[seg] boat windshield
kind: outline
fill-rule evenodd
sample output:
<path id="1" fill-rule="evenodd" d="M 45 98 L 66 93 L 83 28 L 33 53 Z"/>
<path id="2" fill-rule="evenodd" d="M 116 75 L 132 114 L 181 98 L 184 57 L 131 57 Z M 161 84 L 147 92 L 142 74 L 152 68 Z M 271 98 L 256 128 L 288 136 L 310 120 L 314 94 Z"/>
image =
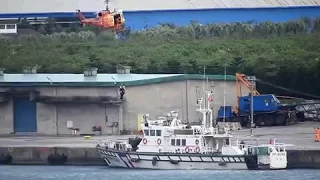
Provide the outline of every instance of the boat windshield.
<path id="1" fill-rule="evenodd" d="M 266 147 L 257 147 L 257 154 L 260 155 L 269 155 L 269 151 L 267 150 L 270 148 Z"/>

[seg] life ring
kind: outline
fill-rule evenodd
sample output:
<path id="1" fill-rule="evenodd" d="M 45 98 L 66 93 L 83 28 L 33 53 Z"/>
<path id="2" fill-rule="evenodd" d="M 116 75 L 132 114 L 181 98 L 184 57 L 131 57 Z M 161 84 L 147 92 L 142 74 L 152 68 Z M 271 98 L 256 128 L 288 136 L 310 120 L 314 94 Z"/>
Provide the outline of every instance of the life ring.
<path id="1" fill-rule="evenodd" d="M 195 152 L 198 153 L 200 152 L 200 148 L 198 146 L 195 148 Z"/>
<path id="2" fill-rule="evenodd" d="M 186 147 L 185 150 L 186 153 L 189 153 L 190 150 L 189 147 Z"/>
<path id="3" fill-rule="evenodd" d="M 147 144 L 147 139 L 145 137 L 143 140 L 143 144 Z"/>
<path id="4" fill-rule="evenodd" d="M 160 145 L 161 143 L 161 139 L 159 137 L 157 140 L 157 144 Z"/>
<path id="5" fill-rule="evenodd" d="M 196 146 L 197 145 L 199 144 L 199 140 L 197 138 L 195 141 Z"/>

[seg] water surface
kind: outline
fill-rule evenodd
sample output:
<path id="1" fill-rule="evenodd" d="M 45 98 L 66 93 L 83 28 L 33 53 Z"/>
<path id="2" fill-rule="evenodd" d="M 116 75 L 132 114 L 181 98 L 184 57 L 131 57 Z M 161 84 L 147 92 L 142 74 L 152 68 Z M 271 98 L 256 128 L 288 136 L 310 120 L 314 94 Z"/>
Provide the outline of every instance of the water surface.
<path id="1" fill-rule="evenodd" d="M 114 169 L 106 167 L 97 167 L 67 166 L 0 166 L 0 180 L 74 180 L 320 180 L 320 170 L 289 170 L 267 171 L 251 171 L 243 170 L 239 171 L 231 170 L 224 170 L 220 171 L 216 170 L 171 170 L 167 171 L 159 170 L 144 170 L 122 169 Z"/>

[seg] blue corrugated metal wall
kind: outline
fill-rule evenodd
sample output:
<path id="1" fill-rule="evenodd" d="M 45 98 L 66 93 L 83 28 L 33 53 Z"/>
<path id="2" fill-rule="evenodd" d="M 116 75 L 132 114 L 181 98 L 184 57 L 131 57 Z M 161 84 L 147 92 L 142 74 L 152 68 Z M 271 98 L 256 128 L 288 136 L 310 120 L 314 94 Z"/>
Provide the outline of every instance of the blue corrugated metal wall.
<path id="1" fill-rule="evenodd" d="M 20 132 L 37 132 L 36 113 L 36 103 L 31 101 L 29 97 L 16 97 L 13 99 L 14 113 L 14 131 L 15 133 Z"/>
<path id="2" fill-rule="evenodd" d="M 160 22 L 161 23 L 173 23 L 177 25 L 185 25 L 190 23 L 190 21 L 197 21 L 204 24 L 207 23 L 219 23 L 242 22 L 254 20 L 258 22 L 269 21 L 278 22 L 292 20 L 297 19 L 301 17 L 309 17 L 311 18 L 320 17 L 320 7 L 298 7 L 294 8 L 272 8 L 250 9 L 226 9 L 204 10 L 188 10 L 166 11 L 140 12 L 125 12 L 126 21 L 126 25 L 131 28 L 136 29 L 141 29 L 146 26 L 151 27 L 156 25 Z"/>
<path id="3" fill-rule="evenodd" d="M 311 18 L 320 17 L 320 7 L 289 7 L 287 8 L 252 8 L 244 9 L 246 8 L 236 9 L 214 9 L 192 10 L 174 10 L 145 11 L 125 11 L 124 13 L 126 20 L 126 25 L 132 29 L 142 29 L 147 26 L 150 27 L 157 25 L 160 23 L 173 23 L 177 25 L 185 25 L 190 23 L 190 21 L 198 21 L 201 23 L 219 23 L 238 22 L 249 21 L 254 20 L 258 22 L 269 21 L 277 22 L 297 19 L 301 17 L 309 17 Z M 47 17 L 61 18 L 65 17 L 67 18 L 74 17 L 75 19 L 75 13 L 73 12 L 65 13 L 39 13 L 17 14 L 0 14 L 0 18 L 20 18 Z M 87 17 L 94 17 L 97 15 L 92 12 L 88 12 L 84 14 Z"/>

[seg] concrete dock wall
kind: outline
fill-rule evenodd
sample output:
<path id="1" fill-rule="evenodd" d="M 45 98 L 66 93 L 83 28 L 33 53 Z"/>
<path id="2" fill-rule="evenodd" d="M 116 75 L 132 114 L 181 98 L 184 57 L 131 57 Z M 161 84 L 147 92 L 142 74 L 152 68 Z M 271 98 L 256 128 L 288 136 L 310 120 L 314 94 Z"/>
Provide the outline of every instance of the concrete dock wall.
<path id="1" fill-rule="evenodd" d="M 48 161 L 48 157 L 52 154 L 67 155 L 67 161 L 64 165 L 87 165 L 85 166 L 94 165 L 105 165 L 104 161 L 100 157 L 95 148 L 77 148 L 55 147 L 51 148 L 45 147 L 17 147 L 13 148 L 9 147 L 0 147 L 0 157 L 2 153 L 5 155 L 10 154 L 12 157 L 12 164 L 19 165 L 45 165 L 49 164 Z"/>
<path id="2" fill-rule="evenodd" d="M 51 154 L 57 154 L 61 155 L 63 154 L 67 156 L 67 161 L 64 165 L 83 165 L 87 166 L 96 165 L 105 165 L 104 161 L 101 158 L 94 148 L 77 148 L 55 147 L 51 148 L 45 147 L 17 147 L 13 148 L 7 147 L 0 147 L 0 157 L 2 153 L 3 155 L 9 154 L 12 156 L 12 160 L 11 164 L 20 165 L 48 165 L 48 156 Z M 288 169 L 301 168 L 307 168 L 320 169 L 320 150 L 288 150 Z"/>
<path id="3" fill-rule="evenodd" d="M 287 151 L 288 155 L 288 168 L 292 169 L 297 168 L 307 168 L 320 169 L 320 150 L 289 150 Z"/>

